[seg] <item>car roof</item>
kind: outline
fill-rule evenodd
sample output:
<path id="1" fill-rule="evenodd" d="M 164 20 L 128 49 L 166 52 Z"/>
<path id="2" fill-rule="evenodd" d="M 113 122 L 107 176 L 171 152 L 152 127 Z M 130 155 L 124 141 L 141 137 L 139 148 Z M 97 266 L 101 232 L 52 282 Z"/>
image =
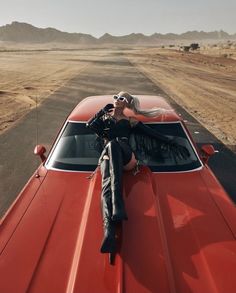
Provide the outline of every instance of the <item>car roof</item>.
<path id="1" fill-rule="evenodd" d="M 125 115 L 136 118 L 141 121 L 158 122 L 174 122 L 181 121 L 182 119 L 167 102 L 164 98 L 160 96 L 142 95 L 135 95 L 139 100 L 141 109 L 150 109 L 154 107 L 162 108 L 168 110 L 173 110 L 154 118 L 146 117 L 142 115 L 137 115 L 132 111 L 128 109 L 125 109 Z M 103 95 L 99 96 L 91 96 L 84 99 L 77 105 L 71 113 L 68 118 L 69 121 L 86 121 L 90 119 L 93 115 L 107 104 L 109 103 L 113 103 L 113 95 Z"/>

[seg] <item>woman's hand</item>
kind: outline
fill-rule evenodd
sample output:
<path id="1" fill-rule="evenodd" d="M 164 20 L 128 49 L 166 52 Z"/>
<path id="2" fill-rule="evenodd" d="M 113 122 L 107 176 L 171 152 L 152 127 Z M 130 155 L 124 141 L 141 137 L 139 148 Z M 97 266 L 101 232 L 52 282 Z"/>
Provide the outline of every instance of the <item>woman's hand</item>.
<path id="1" fill-rule="evenodd" d="M 105 113 L 104 114 L 111 112 L 114 107 L 114 105 L 112 104 L 108 104 L 101 110 Z"/>
<path id="2" fill-rule="evenodd" d="M 89 128 L 99 136 L 103 138 L 107 136 L 107 134 L 105 130 L 106 126 L 102 118 L 102 116 L 108 113 L 112 111 L 110 110 L 114 108 L 113 104 L 107 104 L 105 107 L 100 110 L 91 118 L 90 118 L 86 124 L 86 128 L 87 126 Z"/>
<path id="3" fill-rule="evenodd" d="M 107 104 L 105 107 L 100 110 L 91 118 L 89 120 L 87 123 L 87 127 L 89 127 L 92 122 L 95 121 L 100 118 L 107 113 L 111 112 L 111 109 L 115 107 L 114 106 L 113 104 Z"/>

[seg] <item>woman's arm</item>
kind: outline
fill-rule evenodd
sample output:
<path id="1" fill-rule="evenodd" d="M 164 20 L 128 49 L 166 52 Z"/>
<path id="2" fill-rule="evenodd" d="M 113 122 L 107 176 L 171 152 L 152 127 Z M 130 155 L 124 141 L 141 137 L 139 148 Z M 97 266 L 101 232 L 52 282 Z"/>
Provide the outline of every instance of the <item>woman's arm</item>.
<path id="1" fill-rule="evenodd" d="M 152 128 L 137 120 L 132 118 L 130 122 L 132 127 L 136 133 L 140 134 L 144 134 L 151 137 L 156 139 L 162 143 L 164 144 L 164 149 L 169 152 L 171 152 L 177 157 L 181 159 L 186 159 L 191 155 L 186 147 L 181 145 L 176 142 L 176 138 L 170 138 L 160 133 Z"/>
<path id="2" fill-rule="evenodd" d="M 145 134 L 158 140 L 162 142 L 169 143 L 173 140 L 164 135 L 158 132 L 152 128 L 146 125 L 140 121 L 137 120 L 133 118 L 131 118 L 130 121 L 132 127 L 135 132 L 141 134 Z"/>
<path id="3" fill-rule="evenodd" d="M 113 104 L 107 104 L 104 108 L 98 111 L 94 116 L 90 118 L 86 124 L 86 128 L 87 126 L 89 128 L 99 136 L 103 137 L 104 133 L 105 124 L 103 120 L 102 119 L 103 115 L 104 115 L 109 112 L 110 112 L 113 107 L 114 107 Z"/>

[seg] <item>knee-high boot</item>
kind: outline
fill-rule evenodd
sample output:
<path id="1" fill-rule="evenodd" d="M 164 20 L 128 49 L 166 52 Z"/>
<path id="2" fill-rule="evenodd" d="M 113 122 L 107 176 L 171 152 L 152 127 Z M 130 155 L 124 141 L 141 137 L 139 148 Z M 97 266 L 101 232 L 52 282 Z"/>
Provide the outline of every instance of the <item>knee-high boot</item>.
<path id="1" fill-rule="evenodd" d="M 104 232 L 104 237 L 100 249 L 101 253 L 112 253 L 116 251 L 115 227 L 115 223 L 111 220 L 112 214 L 112 208 L 111 189 L 111 185 L 110 172 L 109 161 L 107 160 L 102 160 L 100 165 L 102 177 L 102 185 L 101 204 Z"/>
<path id="2" fill-rule="evenodd" d="M 110 167 L 111 190 L 112 198 L 112 220 L 114 221 L 118 221 L 127 220 L 127 214 L 126 214 L 124 202 L 122 192 L 122 185 L 123 165 L 123 161 L 122 152 L 121 148 L 119 144 L 116 140 L 112 140 L 112 141 L 108 143 L 108 152 Z"/>

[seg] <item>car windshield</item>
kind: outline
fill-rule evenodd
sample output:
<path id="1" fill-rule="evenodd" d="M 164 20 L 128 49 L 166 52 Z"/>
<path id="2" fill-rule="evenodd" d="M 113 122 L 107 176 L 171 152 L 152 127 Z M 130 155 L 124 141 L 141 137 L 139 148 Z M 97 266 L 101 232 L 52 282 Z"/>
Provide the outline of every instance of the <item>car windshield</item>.
<path id="1" fill-rule="evenodd" d="M 202 166 L 194 149 L 185 131 L 180 122 L 175 123 L 159 123 L 147 124 L 148 126 L 169 137 L 176 137 L 178 144 L 185 146 L 191 155 L 186 159 L 180 158 L 163 148 L 163 144 L 153 138 L 135 133 L 131 135 L 129 142 L 137 159 L 139 160 L 141 165 L 145 165 L 149 166 L 151 170 L 156 172 L 181 171 L 193 170 Z M 80 171 L 93 171 L 97 167 L 98 161 L 102 148 L 102 142 L 90 129 L 86 128 L 86 123 L 68 122 L 62 131 L 53 148 L 52 149 L 46 162 L 46 167 L 50 169 L 56 169 Z"/>

